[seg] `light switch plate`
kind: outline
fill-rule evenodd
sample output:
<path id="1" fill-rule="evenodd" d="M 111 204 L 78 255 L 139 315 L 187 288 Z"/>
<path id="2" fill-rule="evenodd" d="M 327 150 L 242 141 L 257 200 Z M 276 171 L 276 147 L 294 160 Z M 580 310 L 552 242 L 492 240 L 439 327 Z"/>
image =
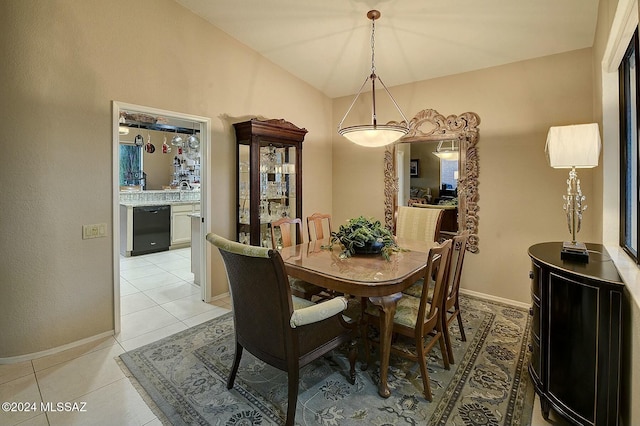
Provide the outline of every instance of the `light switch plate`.
<path id="1" fill-rule="evenodd" d="M 99 224 L 83 225 L 83 239 L 90 239 L 97 238 L 106 237 L 107 233 L 107 223 L 101 223 Z"/>

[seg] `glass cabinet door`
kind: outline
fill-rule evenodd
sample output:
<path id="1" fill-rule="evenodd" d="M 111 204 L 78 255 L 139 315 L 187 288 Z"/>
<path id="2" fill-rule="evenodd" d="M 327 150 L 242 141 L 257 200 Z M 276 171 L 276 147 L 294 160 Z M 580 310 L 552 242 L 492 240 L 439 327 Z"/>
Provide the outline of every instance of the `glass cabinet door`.
<path id="1" fill-rule="evenodd" d="M 238 241 L 245 244 L 250 244 L 250 230 L 249 226 L 250 222 L 251 203 L 250 190 L 251 186 L 250 175 L 250 168 L 249 157 L 250 149 L 249 145 L 239 145 L 238 150 L 239 157 L 238 170 Z"/>
<path id="2" fill-rule="evenodd" d="M 301 129 L 283 120 L 270 120 L 262 121 L 255 119 L 248 122 L 235 124 L 237 141 L 238 173 L 237 181 L 238 205 L 237 240 L 242 243 L 267 247 L 272 247 L 270 223 L 285 217 L 301 218 L 301 178 L 300 174 L 302 141 L 306 133 L 306 129 Z"/>
<path id="3" fill-rule="evenodd" d="M 259 217 L 261 225 L 260 231 L 261 235 L 260 241 L 262 246 L 271 248 L 271 237 L 269 224 L 285 217 L 297 217 L 295 198 L 296 198 L 295 177 L 295 147 L 284 147 L 266 146 L 260 148 L 260 198 Z"/>

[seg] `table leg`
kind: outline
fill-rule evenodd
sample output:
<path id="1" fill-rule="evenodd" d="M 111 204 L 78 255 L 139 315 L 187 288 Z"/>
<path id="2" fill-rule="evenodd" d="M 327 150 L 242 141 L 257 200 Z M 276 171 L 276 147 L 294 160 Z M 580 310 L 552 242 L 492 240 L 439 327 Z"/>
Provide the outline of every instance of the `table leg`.
<path id="1" fill-rule="evenodd" d="M 379 395 L 385 398 L 389 397 L 391 393 L 388 387 L 388 372 L 392 333 L 393 321 L 396 309 L 397 301 L 402 297 L 402 293 L 396 293 L 388 296 L 376 297 L 370 297 L 369 300 L 380 309 L 380 372 Z"/>

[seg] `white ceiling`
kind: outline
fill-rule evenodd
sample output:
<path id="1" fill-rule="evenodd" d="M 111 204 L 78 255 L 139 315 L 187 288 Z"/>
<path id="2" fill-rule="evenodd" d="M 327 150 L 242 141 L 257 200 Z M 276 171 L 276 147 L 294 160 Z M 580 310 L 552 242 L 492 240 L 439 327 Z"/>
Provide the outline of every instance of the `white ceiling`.
<path id="1" fill-rule="evenodd" d="M 388 87 L 411 82 L 470 71 L 592 46 L 597 18 L 598 0 L 322 0 L 314 2 L 307 0 L 175 0 L 220 29 L 332 98 L 356 93 L 371 70 L 371 22 L 366 16 L 367 10 L 376 9 L 383 15 L 376 21 L 375 52 L 376 73 Z"/>

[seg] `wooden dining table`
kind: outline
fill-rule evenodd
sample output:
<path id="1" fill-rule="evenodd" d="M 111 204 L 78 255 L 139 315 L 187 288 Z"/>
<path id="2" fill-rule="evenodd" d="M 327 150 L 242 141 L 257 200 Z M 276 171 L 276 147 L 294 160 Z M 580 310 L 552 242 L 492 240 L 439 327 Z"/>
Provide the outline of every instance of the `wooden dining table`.
<path id="1" fill-rule="evenodd" d="M 287 273 L 291 276 L 333 291 L 369 299 L 369 301 L 380 309 L 380 372 L 379 395 L 386 398 L 391 395 L 387 382 L 393 323 L 397 302 L 402 296 L 402 291 L 409 287 L 419 279 L 424 277 L 428 250 L 437 243 L 404 239 L 398 239 L 396 244 L 404 250 L 391 255 L 389 260 L 384 259 L 382 255 L 355 255 L 345 258 L 340 257 L 343 248 L 338 244 L 334 244 L 332 249 L 322 248 L 329 245 L 329 238 L 300 244 L 280 249 Z"/>

